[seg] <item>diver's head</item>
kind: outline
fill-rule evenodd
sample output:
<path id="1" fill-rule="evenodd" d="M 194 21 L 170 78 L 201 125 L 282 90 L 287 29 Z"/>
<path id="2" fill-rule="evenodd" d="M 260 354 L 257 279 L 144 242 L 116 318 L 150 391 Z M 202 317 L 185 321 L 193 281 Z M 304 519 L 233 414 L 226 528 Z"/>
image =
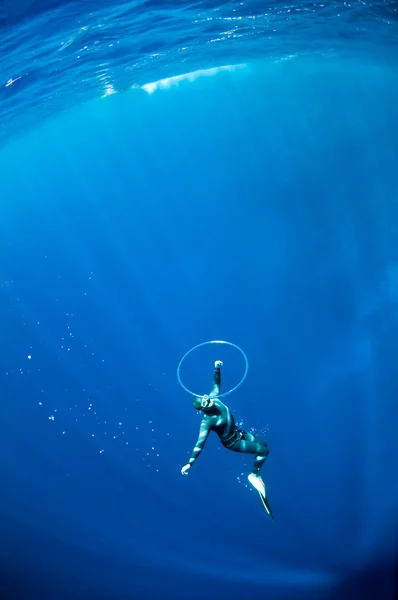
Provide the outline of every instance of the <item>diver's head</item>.
<path id="1" fill-rule="evenodd" d="M 205 411 L 211 407 L 212 407 L 214 403 L 213 399 L 208 396 L 209 395 L 205 395 L 202 397 L 196 397 L 194 401 L 193 400 L 193 405 L 195 409 L 201 411 Z"/>

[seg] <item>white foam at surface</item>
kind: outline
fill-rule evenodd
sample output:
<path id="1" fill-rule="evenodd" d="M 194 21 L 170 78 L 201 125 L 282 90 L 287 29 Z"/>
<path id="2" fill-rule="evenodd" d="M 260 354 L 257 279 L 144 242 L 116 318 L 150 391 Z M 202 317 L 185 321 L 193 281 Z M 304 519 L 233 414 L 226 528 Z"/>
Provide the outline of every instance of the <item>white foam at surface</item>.
<path id="1" fill-rule="evenodd" d="M 141 86 L 149 95 L 159 89 L 166 89 L 177 85 L 183 81 L 193 82 L 200 77 L 207 76 L 213 76 L 223 71 L 233 71 L 239 68 L 242 68 L 246 66 L 245 64 L 239 64 L 235 65 L 229 65 L 206 69 L 202 69 L 192 72 L 163 79 L 153 82 L 145 84 Z"/>

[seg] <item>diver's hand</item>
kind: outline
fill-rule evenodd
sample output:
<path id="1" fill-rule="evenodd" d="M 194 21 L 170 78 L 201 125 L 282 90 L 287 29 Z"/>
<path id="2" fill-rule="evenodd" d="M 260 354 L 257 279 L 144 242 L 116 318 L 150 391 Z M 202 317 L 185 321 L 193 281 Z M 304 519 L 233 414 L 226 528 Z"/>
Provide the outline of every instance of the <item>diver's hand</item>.
<path id="1" fill-rule="evenodd" d="M 222 368 L 220 367 L 223 366 L 223 362 L 219 360 L 215 361 L 214 365 L 216 369 L 218 368 Z"/>
<path id="2" fill-rule="evenodd" d="M 189 470 L 191 467 L 191 465 L 190 464 L 186 464 L 186 465 L 182 467 L 181 472 L 183 475 L 187 475 Z"/>

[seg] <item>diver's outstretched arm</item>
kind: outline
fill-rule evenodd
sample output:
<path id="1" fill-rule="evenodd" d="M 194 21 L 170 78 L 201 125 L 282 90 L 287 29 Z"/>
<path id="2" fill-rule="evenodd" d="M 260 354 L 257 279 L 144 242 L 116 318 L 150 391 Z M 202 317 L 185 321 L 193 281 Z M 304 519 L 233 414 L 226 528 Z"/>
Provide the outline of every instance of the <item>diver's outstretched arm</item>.
<path id="1" fill-rule="evenodd" d="M 182 474 L 187 474 L 188 470 L 199 456 L 204 447 L 207 439 L 210 433 L 210 429 L 209 425 L 208 420 L 205 415 L 202 420 L 200 428 L 199 436 L 190 458 L 188 464 L 184 466 L 181 470 Z"/>
<path id="2" fill-rule="evenodd" d="M 219 395 L 220 394 L 221 384 L 221 366 L 223 365 L 222 361 L 217 360 L 219 361 L 215 361 L 214 367 L 213 386 L 211 392 L 210 391 L 209 397 L 215 397 Z"/>

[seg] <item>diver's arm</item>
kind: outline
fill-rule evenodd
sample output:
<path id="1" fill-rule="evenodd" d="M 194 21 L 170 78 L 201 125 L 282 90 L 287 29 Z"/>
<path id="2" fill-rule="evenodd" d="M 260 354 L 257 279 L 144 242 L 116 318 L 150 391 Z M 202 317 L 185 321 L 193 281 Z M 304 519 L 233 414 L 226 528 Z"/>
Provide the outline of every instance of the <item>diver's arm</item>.
<path id="1" fill-rule="evenodd" d="M 221 386 L 221 366 L 223 365 L 222 361 L 217 360 L 219 361 L 215 361 L 214 367 L 213 386 L 211 391 L 209 395 L 210 397 L 214 397 L 219 395 Z"/>
<path id="2" fill-rule="evenodd" d="M 203 449 L 210 432 L 210 423 L 208 417 L 203 417 L 200 428 L 199 436 L 191 456 L 187 465 L 182 468 L 182 474 L 186 474 L 189 469 L 198 457 Z"/>
<path id="3" fill-rule="evenodd" d="M 199 456 L 204 447 L 210 432 L 209 420 L 206 416 L 202 420 L 200 428 L 199 435 L 198 439 L 194 448 L 190 460 L 189 458 L 189 463 L 191 466 Z"/>

